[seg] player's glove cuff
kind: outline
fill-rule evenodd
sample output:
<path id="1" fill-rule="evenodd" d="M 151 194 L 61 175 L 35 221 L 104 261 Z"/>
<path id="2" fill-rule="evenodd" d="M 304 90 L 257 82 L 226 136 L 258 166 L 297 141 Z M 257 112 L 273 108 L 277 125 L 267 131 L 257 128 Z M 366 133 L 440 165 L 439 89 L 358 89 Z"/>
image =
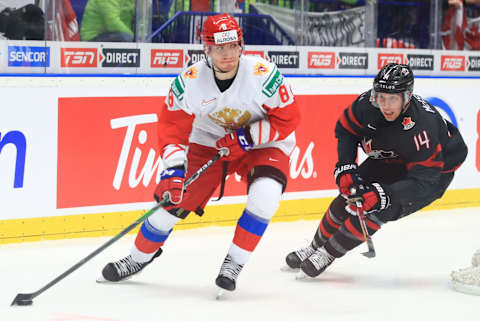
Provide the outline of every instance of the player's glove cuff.
<path id="1" fill-rule="evenodd" d="M 247 151 L 251 149 L 254 145 L 251 138 L 249 131 L 248 133 L 248 128 L 240 128 L 236 130 L 237 138 L 239 144 L 244 151 Z"/>

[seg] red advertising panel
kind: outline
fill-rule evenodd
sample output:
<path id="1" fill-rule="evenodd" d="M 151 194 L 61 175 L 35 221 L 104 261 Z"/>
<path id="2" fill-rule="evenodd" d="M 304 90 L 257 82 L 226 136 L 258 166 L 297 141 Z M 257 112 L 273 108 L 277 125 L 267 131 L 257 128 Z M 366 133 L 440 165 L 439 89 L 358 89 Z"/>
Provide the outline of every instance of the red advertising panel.
<path id="1" fill-rule="evenodd" d="M 314 68 L 319 69 L 331 69 L 335 68 L 335 53 L 333 52 L 308 52 L 308 68 L 310 69 Z"/>
<path id="2" fill-rule="evenodd" d="M 158 181 L 161 162 L 157 144 L 157 136 L 159 132 L 157 126 L 159 107 L 165 97 L 96 97 L 88 98 L 60 98 L 58 112 L 58 145 L 57 208 L 64 208 L 152 201 L 154 189 Z M 286 192 L 306 191 L 335 188 L 332 172 L 336 161 L 336 142 L 334 136 L 335 123 L 342 110 L 354 100 L 357 95 L 300 95 L 295 97 L 300 106 L 302 115 L 300 124 L 296 132 L 297 138 L 297 145 L 291 156 L 289 181 Z M 246 189 L 243 182 L 238 182 L 234 176 L 230 176 L 227 180 L 225 196 L 245 195 Z"/>
<path id="3" fill-rule="evenodd" d="M 377 60 L 377 66 L 379 70 L 389 63 L 407 64 L 408 62 L 403 54 L 385 53 L 378 53 Z"/>
<path id="4" fill-rule="evenodd" d="M 61 67 L 78 67 L 82 68 L 87 67 L 94 68 L 92 67 L 97 67 L 97 48 L 61 48 Z"/>
<path id="5" fill-rule="evenodd" d="M 441 58 L 441 70 L 444 71 L 465 71 L 465 57 L 463 56 L 456 56 L 442 55 Z"/>
<path id="6" fill-rule="evenodd" d="M 151 49 L 151 68 L 183 68 L 183 50 L 175 49 Z"/>

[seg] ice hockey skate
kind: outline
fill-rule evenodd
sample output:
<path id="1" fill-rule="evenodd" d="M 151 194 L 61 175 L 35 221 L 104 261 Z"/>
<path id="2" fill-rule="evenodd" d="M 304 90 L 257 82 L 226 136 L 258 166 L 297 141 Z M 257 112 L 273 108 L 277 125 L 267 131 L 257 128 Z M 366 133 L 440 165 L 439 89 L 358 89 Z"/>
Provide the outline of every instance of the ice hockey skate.
<path id="1" fill-rule="evenodd" d="M 286 256 L 286 262 L 287 266 L 284 267 L 280 270 L 285 271 L 296 271 L 299 269 L 302 262 L 315 252 L 315 249 L 311 244 L 306 247 L 290 253 Z"/>
<path id="2" fill-rule="evenodd" d="M 476 295 L 480 295 L 480 249 L 478 249 L 472 257 L 472 266 L 454 271 L 451 272 L 451 285 L 454 290 L 467 294 Z"/>
<path id="3" fill-rule="evenodd" d="M 225 290 L 230 291 L 234 291 L 236 287 L 236 280 L 243 267 L 243 265 L 236 263 L 228 253 L 220 269 L 219 275 L 217 277 L 215 281 L 216 284 L 219 288 L 216 298 L 217 300 L 224 296 Z"/>
<path id="4" fill-rule="evenodd" d="M 157 257 L 162 253 L 161 247 L 154 255 L 150 261 L 143 263 L 135 262 L 130 255 L 118 261 L 109 263 L 104 267 L 102 271 L 102 275 L 97 279 L 97 283 L 112 282 L 117 282 L 125 280 L 138 273 L 149 264 Z"/>
<path id="5" fill-rule="evenodd" d="M 318 249 L 311 255 L 305 260 L 301 263 L 300 268 L 301 270 L 295 279 L 303 279 L 307 276 L 314 278 L 321 274 L 335 259 L 335 256 L 330 255 L 323 247 Z"/>
<path id="6" fill-rule="evenodd" d="M 480 295 L 480 266 L 474 266 L 466 268 L 451 272 L 451 285 L 454 290 L 467 294 L 476 295 Z"/>

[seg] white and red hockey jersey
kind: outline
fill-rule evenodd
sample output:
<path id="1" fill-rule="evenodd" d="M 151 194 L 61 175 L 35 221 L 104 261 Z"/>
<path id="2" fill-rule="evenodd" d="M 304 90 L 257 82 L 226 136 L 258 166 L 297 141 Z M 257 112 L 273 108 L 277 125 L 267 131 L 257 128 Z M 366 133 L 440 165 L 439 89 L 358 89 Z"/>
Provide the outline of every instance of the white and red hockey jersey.
<path id="1" fill-rule="evenodd" d="M 186 157 L 185 150 L 189 142 L 215 148 L 217 140 L 233 130 L 249 125 L 255 148 L 277 147 L 289 156 L 296 143 L 294 130 L 299 122 L 299 110 L 290 87 L 286 80 L 275 65 L 260 57 L 241 55 L 238 72 L 231 86 L 221 93 L 215 81 L 212 69 L 203 61 L 198 62 L 180 73 L 172 83 L 160 116 L 159 135 L 160 146 L 163 150 L 163 157 L 166 167 L 176 166 L 183 163 Z"/>

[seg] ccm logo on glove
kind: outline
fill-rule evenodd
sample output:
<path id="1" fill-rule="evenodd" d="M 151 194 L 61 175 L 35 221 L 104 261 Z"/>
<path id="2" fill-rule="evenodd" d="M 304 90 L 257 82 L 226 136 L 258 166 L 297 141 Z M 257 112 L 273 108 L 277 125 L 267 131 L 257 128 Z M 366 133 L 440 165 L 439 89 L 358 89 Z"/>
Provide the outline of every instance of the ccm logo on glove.
<path id="1" fill-rule="evenodd" d="M 243 156 L 245 152 L 249 150 L 253 147 L 253 143 L 249 140 L 247 131 L 243 128 L 239 128 L 233 132 L 225 135 L 223 138 L 219 139 L 216 143 L 217 148 L 228 148 L 229 153 L 224 160 L 231 161 L 239 158 Z"/>

